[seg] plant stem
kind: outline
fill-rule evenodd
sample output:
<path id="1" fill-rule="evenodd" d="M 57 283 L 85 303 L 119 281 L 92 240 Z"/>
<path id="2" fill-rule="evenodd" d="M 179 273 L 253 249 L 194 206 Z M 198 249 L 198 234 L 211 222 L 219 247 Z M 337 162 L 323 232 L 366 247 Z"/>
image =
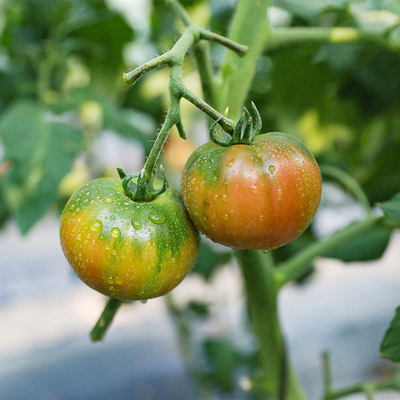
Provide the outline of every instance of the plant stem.
<path id="1" fill-rule="evenodd" d="M 90 336 L 92 341 L 98 341 L 102 340 L 116 313 L 123 301 L 113 298 L 109 298 L 103 311 L 95 325 L 91 331 Z"/>
<path id="2" fill-rule="evenodd" d="M 336 390 L 331 390 L 330 392 L 326 393 L 323 399 L 326 400 L 333 400 L 348 396 L 353 394 L 360 393 L 372 394 L 374 392 L 382 390 L 388 390 L 399 391 L 400 389 L 399 385 L 396 380 L 392 379 L 388 379 L 380 382 L 364 382 L 354 385 L 349 386 L 345 388 Z"/>
<path id="3" fill-rule="evenodd" d="M 240 0 L 236 8 L 235 14 L 230 29 L 229 38 L 234 41 L 249 46 L 249 50 L 243 58 L 231 52 L 227 52 L 221 69 L 220 79 L 222 83 L 220 89 L 220 94 L 218 105 L 218 110 L 223 110 L 229 105 L 229 115 L 236 120 L 246 99 L 255 70 L 257 62 L 265 44 L 265 38 L 268 37 L 267 11 L 270 1 L 266 0 Z"/>
<path id="4" fill-rule="evenodd" d="M 361 187 L 355 179 L 351 176 L 345 172 L 340 169 L 333 166 L 325 165 L 320 165 L 320 169 L 322 174 L 330 177 L 335 179 L 339 182 L 353 194 L 353 195 L 363 207 L 365 211 L 368 216 L 372 216 L 372 212 L 370 204 L 368 199 L 365 193 Z"/>
<path id="5" fill-rule="evenodd" d="M 307 247 L 285 262 L 279 270 L 281 274 L 281 284 L 283 285 L 298 278 L 308 270 L 310 261 L 319 256 L 322 256 L 342 244 L 363 233 L 364 233 L 378 225 L 383 221 L 384 217 L 380 216 L 371 216 L 362 221 L 356 222 L 351 224 L 345 228 Z"/>
<path id="6" fill-rule="evenodd" d="M 137 68 L 123 75 L 125 82 L 133 84 L 145 73 L 162 65 L 169 65 L 170 69 L 169 89 L 170 103 L 166 118 L 153 145 L 144 167 L 146 181 L 150 182 L 153 177 L 155 167 L 171 128 L 177 124 L 181 134 L 183 131 L 180 114 L 180 98 L 185 98 L 213 119 L 218 121 L 222 128 L 228 132 L 233 132 L 235 123 L 222 115 L 206 102 L 188 90 L 183 84 L 182 69 L 184 58 L 190 47 L 201 39 L 213 40 L 239 52 L 244 52 L 244 47 L 230 40 L 191 24 L 184 32 L 172 49 L 162 55 L 157 57 Z"/>
<path id="7" fill-rule="evenodd" d="M 285 344 L 282 337 L 277 306 L 277 298 L 279 289 L 272 263 L 272 257 L 260 251 L 246 251 L 242 250 L 235 252 L 240 264 L 245 285 L 248 306 L 252 328 L 260 347 L 261 364 L 264 390 L 263 396 L 267 395 L 293 400 L 300 400 L 306 398 L 291 368 L 286 356 Z M 229 37 L 237 42 L 249 45 L 249 50 L 242 59 L 232 53 L 226 54 L 220 77 L 222 81 L 218 103 L 220 110 L 228 106 L 230 115 L 235 118 L 238 116 L 245 100 L 256 68 L 257 61 L 263 49 L 265 42 L 265 36 L 268 32 L 267 15 L 269 1 L 263 0 L 239 0 L 230 30 Z"/>
<path id="8" fill-rule="evenodd" d="M 394 51 L 394 48 L 385 37 L 381 34 L 372 33 L 363 31 L 357 28 L 349 27 L 285 27 L 283 28 L 275 28 L 270 31 L 266 41 L 265 48 L 268 50 L 288 45 L 300 43 L 310 43 L 314 42 L 321 43 L 342 43 L 367 42 L 379 45 Z"/>
<path id="9" fill-rule="evenodd" d="M 260 387 L 264 395 L 296 400 L 300 400 L 305 398 L 304 394 L 286 359 L 285 346 L 280 328 L 277 303 L 277 297 L 279 288 L 276 279 L 271 256 L 262 252 L 241 250 L 235 253 L 240 265 L 244 279 L 246 291 L 248 310 L 251 324 L 254 332 L 258 339 L 262 366 L 262 381 Z"/>

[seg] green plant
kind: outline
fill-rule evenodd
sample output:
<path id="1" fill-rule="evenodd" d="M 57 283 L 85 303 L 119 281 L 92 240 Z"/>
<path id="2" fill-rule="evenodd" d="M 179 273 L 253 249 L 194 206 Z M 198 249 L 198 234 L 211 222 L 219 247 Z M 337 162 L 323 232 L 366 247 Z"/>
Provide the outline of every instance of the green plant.
<path id="1" fill-rule="evenodd" d="M 183 7 L 175 0 L 153 1 L 150 51 L 172 49 L 123 76 L 128 83 L 136 82 L 132 96 L 120 83 L 119 72 L 124 68 L 122 47 L 133 38 L 133 32 L 119 15 L 99 0 L 92 2 L 68 1 L 63 2 L 10 0 L 5 2 L 6 18 L 0 42 L 1 50 L 8 62 L 0 65 L 0 85 L 4 94 L 0 99 L 0 131 L 4 152 L 0 173 L 0 222 L 13 218 L 25 234 L 57 200 L 61 206 L 66 199 L 58 194 L 58 183 L 70 169 L 77 154 L 84 152 L 91 176 L 102 175 L 91 155 L 91 145 L 102 129 L 111 129 L 138 142 L 149 155 L 141 173 L 143 189 L 153 180 L 156 164 L 170 130 L 175 124 L 182 138 L 186 136 L 181 117 L 189 127 L 194 119 L 184 114 L 180 107 L 181 100 L 187 100 L 219 124 L 228 135 L 233 134 L 244 102 L 254 100 L 267 130 L 289 132 L 301 139 L 317 158 L 324 178 L 337 182 L 353 195 L 365 209 L 365 218 L 321 239 L 309 228 L 293 242 L 268 253 L 243 249 L 234 252 L 242 273 L 248 308 L 249 324 L 259 344 L 254 353 L 244 353 L 227 338 L 208 338 L 202 347 L 207 367 L 197 360 L 192 343 L 196 322 L 209 318 L 209 304 L 189 302 L 186 306 L 176 304 L 172 295 L 166 295 L 168 308 L 177 329 L 183 355 L 200 394 L 213 389 L 237 390 L 237 371 L 244 367 L 251 377 L 246 388 L 256 397 L 301 399 L 305 396 L 290 362 L 280 324 L 277 303 L 281 289 L 310 275 L 316 257 L 327 256 L 347 262 L 372 260 L 381 257 L 394 230 L 399 227 L 400 209 L 398 170 L 400 75 L 399 7 L 396 1 L 270 1 L 239 0 L 235 8 L 221 2 L 211 2 L 211 30 L 223 33 L 225 37 L 193 24 Z M 169 66 L 170 107 L 153 147 L 149 145 L 154 124 L 161 122 L 163 114 L 162 95 L 145 97 L 145 79 L 137 80 L 141 75 L 162 66 Z M 364 382 L 342 389 L 332 388 L 328 358 L 324 356 L 325 400 L 362 392 L 371 398 L 373 391 L 384 389 L 399 390 L 398 374 L 382 382 Z M 231 259 L 230 251 L 218 252 L 203 242 L 193 272 L 210 281 L 218 267 Z M 398 311 L 381 345 L 382 356 L 399 362 Z M 201 81 L 203 99 L 184 86 L 182 68 L 192 69 L 191 57 L 185 57 L 192 49 Z M 122 302 L 111 297 L 92 333 L 93 339 L 100 340 Z M 271 5 L 278 6 L 286 17 L 285 26 L 276 27 L 268 23 L 267 12 Z M 77 66 L 91 75 L 89 81 L 71 84 L 70 73 Z M 98 118 L 90 121 L 83 118 L 89 105 L 99 108 Z M 174 45 L 176 17 L 187 27 Z M 132 108 L 145 114 L 151 122 L 146 130 Z M 78 121 L 55 121 L 68 113 L 79 115 Z M 204 2 L 185 0 L 185 6 L 207 7 Z M 107 25 L 111 36 L 105 42 L 100 34 Z M 222 54 L 219 43 L 231 49 Z"/>

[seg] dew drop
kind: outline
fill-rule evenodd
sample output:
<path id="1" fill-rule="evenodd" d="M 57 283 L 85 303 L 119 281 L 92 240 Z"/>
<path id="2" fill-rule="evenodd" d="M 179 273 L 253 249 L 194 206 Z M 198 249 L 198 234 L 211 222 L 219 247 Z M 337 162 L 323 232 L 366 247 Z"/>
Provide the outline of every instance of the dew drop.
<path id="1" fill-rule="evenodd" d="M 117 227 L 115 227 L 111 229 L 111 236 L 116 239 L 120 237 L 121 236 L 121 232 L 119 228 Z"/>
<path id="2" fill-rule="evenodd" d="M 110 220 L 114 220 L 117 218 L 113 215 L 111 215 L 110 218 Z"/>
<path id="3" fill-rule="evenodd" d="M 137 230 L 141 229 L 142 228 L 142 224 L 138 221 L 136 221 L 132 219 L 131 222 L 133 227 Z"/>
<path id="4" fill-rule="evenodd" d="M 274 165 L 270 165 L 268 168 L 269 172 L 272 174 L 275 172 L 276 168 Z"/>
<path id="5" fill-rule="evenodd" d="M 105 203 L 111 203 L 112 201 L 112 199 L 108 197 L 106 198 L 105 199 Z"/>
<path id="6" fill-rule="evenodd" d="M 94 224 L 92 225 L 90 229 L 94 232 L 97 232 L 101 230 L 103 225 L 101 221 L 100 220 L 96 220 Z"/>
<path id="7" fill-rule="evenodd" d="M 78 241 L 82 239 L 82 235 L 80 234 L 79 233 L 76 237 L 76 241 L 77 239 Z"/>
<path id="8" fill-rule="evenodd" d="M 149 213 L 149 218 L 153 223 L 158 224 L 162 224 L 165 220 L 165 216 L 160 214 L 151 213 L 150 215 Z"/>

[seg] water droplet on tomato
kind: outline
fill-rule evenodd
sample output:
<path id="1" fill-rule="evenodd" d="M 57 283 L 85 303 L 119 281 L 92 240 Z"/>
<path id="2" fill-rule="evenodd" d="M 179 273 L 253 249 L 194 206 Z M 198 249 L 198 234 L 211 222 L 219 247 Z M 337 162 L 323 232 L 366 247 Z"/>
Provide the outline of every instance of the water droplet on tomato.
<path id="1" fill-rule="evenodd" d="M 268 169 L 271 174 L 275 174 L 274 173 L 276 169 L 277 168 L 273 165 L 270 165 L 268 168 Z"/>
<path id="2" fill-rule="evenodd" d="M 136 221 L 132 219 L 132 221 L 131 222 L 133 227 L 137 230 L 138 230 L 142 228 L 142 224 L 138 221 Z"/>
<path id="3" fill-rule="evenodd" d="M 94 224 L 92 225 L 90 229 L 94 232 L 97 232 L 101 230 L 103 226 L 102 222 L 100 220 L 96 220 Z"/>
<path id="4" fill-rule="evenodd" d="M 108 197 L 106 198 L 105 199 L 105 203 L 111 203 L 112 201 L 112 199 Z"/>
<path id="5" fill-rule="evenodd" d="M 158 224 L 162 224 L 165 220 L 165 216 L 161 214 L 151 213 L 150 215 L 149 213 L 149 218 L 153 223 Z"/>
<path id="6" fill-rule="evenodd" d="M 76 237 L 76 241 L 77 239 L 78 241 L 82 239 L 82 235 L 80 234 L 79 233 Z"/>
<path id="7" fill-rule="evenodd" d="M 115 227 L 111 229 L 111 236 L 116 239 L 120 237 L 121 236 L 121 232 L 119 228 L 117 227 Z"/>

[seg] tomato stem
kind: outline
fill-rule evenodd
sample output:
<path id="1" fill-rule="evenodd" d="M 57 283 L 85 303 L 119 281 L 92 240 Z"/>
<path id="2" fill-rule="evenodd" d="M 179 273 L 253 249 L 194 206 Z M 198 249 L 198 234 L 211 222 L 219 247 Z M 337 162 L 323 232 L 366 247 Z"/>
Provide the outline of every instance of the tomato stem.
<path id="1" fill-rule="evenodd" d="M 345 228 L 307 247 L 282 264 L 281 268 L 279 268 L 280 274 L 281 286 L 302 276 L 309 269 L 309 263 L 317 257 L 322 256 L 340 245 L 361 234 L 366 232 L 384 222 L 385 217 L 381 216 L 370 216 L 364 220 L 350 224 Z"/>
<path id="2" fill-rule="evenodd" d="M 314 42 L 319 43 L 344 43 L 365 42 L 374 44 L 385 48 L 389 50 L 398 52 L 398 47 L 395 43 L 391 43 L 389 38 L 381 33 L 369 32 L 353 27 L 284 27 L 280 28 L 274 28 L 270 30 L 264 47 L 269 50 L 293 44 L 304 43 L 310 43 Z"/>
<path id="3" fill-rule="evenodd" d="M 271 255 L 259 251 L 241 250 L 235 252 L 241 268 L 245 284 L 249 316 L 253 330 L 258 339 L 260 350 L 261 363 L 263 368 L 261 380 L 254 381 L 252 387 L 253 392 L 280 398 L 301 400 L 306 398 L 303 391 L 287 359 L 285 345 L 280 326 L 277 302 L 279 287 Z"/>
<path id="4" fill-rule="evenodd" d="M 349 190 L 362 206 L 368 216 L 372 216 L 372 212 L 370 204 L 368 199 L 365 193 L 362 188 L 355 179 L 344 171 L 336 167 L 328 165 L 320 165 L 320 170 L 322 174 L 332 178 L 340 182 L 343 186 Z"/>
<path id="5" fill-rule="evenodd" d="M 114 298 L 109 298 L 107 301 L 104 309 L 98 320 L 93 328 L 90 333 L 91 341 L 98 341 L 102 340 L 107 330 L 111 324 L 113 319 L 115 315 L 122 303 L 122 301 Z"/>
<path id="6" fill-rule="evenodd" d="M 139 67 L 123 75 L 125 82 L 133 84 L 145 73 L 161 66 L 166 65 L 170 67 L 169 92 L 170 100 L 170 105 L 167 114 L 147 159 L 144 168 L 146 181 L 150 182 L 153 178 L 155 167 L 169 133 L 173 126 L 177 125 L 179 134 L 185 139 L 185 135 L 181 121 L 180 108 L 180 99 L 184 98 L 193 104 L 214 120 L 217 120 L 221 127 L 228 132 L 233 132 L 235 125 L 233 121 L 227 118 L 216 110 L 213 107 L 186 88 L 183 83 L 182 72 L 182 67 L 185 55 L 191 46 L 203 39 L 216 42 L 225 46 L 242 55 L 247 50 L 247 46 L 241 45 L 222 36 L 194 25 L 190 25 L 171 49 L 167 52 L 153 59 Z"/>
<path id="7" fill-rule="evenodd" d="M 333 389 L 331 381 L 331 371 L 329 354 L 325 352 L 322 356 L 322 361 L 324 376 L 324 391 L 323 400 L 333 400 L 348 396 L 352 394 L 363 393 L 372 399 L 372 394 L 377 391 L 384 390 L 393 390 L 397 391 L 400 390 L 400 373 L 398 372 L 388 379 L 379 382 L 371 381 L 366 381 L 340 389 Z"/>

